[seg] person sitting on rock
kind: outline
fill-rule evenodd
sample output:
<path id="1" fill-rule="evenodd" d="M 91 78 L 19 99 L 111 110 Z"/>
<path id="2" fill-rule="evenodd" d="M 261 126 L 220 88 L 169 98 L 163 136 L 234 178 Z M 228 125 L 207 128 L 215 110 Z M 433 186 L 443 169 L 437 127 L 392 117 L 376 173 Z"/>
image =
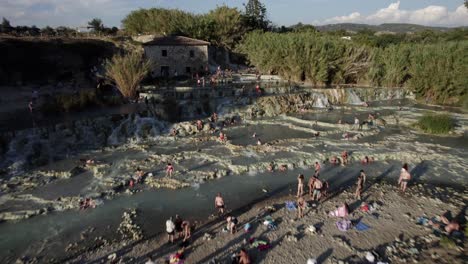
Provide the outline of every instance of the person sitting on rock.
<path id="1" fill-rule="evenodd" d="M 329 216 L 340 217 L 347 217 L 350 211 L 349 206 L 345 201 L 341 206 L 339 206 L 336 210 L 329 212 Z"/>
<path id="2" fill-rule="evenodd" d="M 429 221 L 429 225 L 435 228 L 440 228 L 446 231 L 449 235 L 453 233 L 455 231 L 460 231 L 460 225 L 456 220 L 452 218 L 450 210 L 443 214 L 445 215 L 440 216 L 439 219 L 440 221 L 435 220 L 431 220 Z"/>
<path id="3" fill-rule="evenodd" d="M 361 164 L 366 165 L 366 164 L 370 164 L 370 160 L 368 156 L 366 156 L 361 160 Z"/>
<path id="4" fill-rule="evenodd" d="M 134 178 L 136 183 L 138 183 L 142 182 L 143 177 L 145 173 L 138 167 L 136 171 L 135 176 Z"/>
<path id="5" fill-rule="evenodd" d="M 270 172 L 274 172 L 274 163 L 272 162 L 270 162 L 267 168 L 268 171 Z"/>
<path id="6" fill-rule="evenodd" d="M 226 219 L 227 223 L 227 229 L 231 234 L 235 234 L 237 230 L 237 226 L 238 222 L 237 218 L 232 216 L 228 216 Z"/>
<path id="7" fill-rule="evenodd" d="M 198 131 L 204 130 L 203 129 L 203 122 L 201 120 L 197 120 L 196 124 L 197 126 Z"/>
<path id="8" fill-rule="evenodd" d="M 240 252 L 237 259 L 238 259 L 237 264 L 250 264 L 252 263 L 250 257 L 245 249 L 242 248 L 240 251 Z"/>
<path id="9" fill-rule="evenodd" d="M 258 146 L 261 146 L 262 144 L 262 142 L 260 138 L 258 138 L 257 143 Z"/>
<path id="10" fill-rule="evenodd" d="M 330 159 L 330 163 L 333 165 L 338 165 L 338 160 L 337 156 L 332 156 Z"/>
<path id="11" fill-rule="evenodd" d="M 304 214 L 305 206 L 305 201 L 303 197 L 302 196 L 298 198 L 297 203 L 297 212 L 298 210 L 297 217 L 299 218 L 303 218 Z"/>
<path id="12" fill-rule="evenodd" d="M 227 141 L 227 136 L 222 132 L 220 132 L 219 136 L 219 140 L 224 143 Z"/>
<path id="13" fill-rule="evenodd" d="M 284 164 L 282 164 L 279 169 L 281 172 L 285 172 L 287 170 L 287 166 Z"/>
<path id="14" fill-rule="evenodd" d="M 341 154 L 342 160 L 343 161 L 342 164 L 344 165 L 348 164 L 348 153 L 347 151 L 343 151 Z"/>

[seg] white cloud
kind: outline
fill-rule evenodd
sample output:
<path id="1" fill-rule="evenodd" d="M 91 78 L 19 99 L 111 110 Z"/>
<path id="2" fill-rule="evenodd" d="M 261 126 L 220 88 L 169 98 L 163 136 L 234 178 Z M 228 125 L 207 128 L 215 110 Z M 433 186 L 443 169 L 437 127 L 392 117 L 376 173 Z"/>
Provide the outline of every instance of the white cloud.
<path id="1" fill-rule="evenodd" d="M 431 5 L 421 9 L 413 10 L 406 10 L 400 9 L 400 1 L 396 2 L 391 4 L 387 7 L 379 10 L 374 13 L 367 16 L 364 16 L 357 12 L 352 13 L 346 16 L 339 16 L 327 19 L 321 23 L 323 24 L 336 23 L 364 23 L 371 24 L 394 23 L 408 23 L 426 25 L 453 26 L 468 26 L 468 10 L 462 5 L 458 7 L 455 11 L 448 10 L 447 7 Z"/>
<path id="2" fill-rule="evenodd" d="M 83 26 L 94 17 L 102 18 L 105 24 L 109 26 L 118 25 L 118 21 L 135 7 L 131 5 L 147 3 L 152 0 L 137 0 L 133 1 L 123 0 L 0 0 L 0 17 L 6 17 L 14 25 L 36 25 L 41 27 L 46 25 L 57 26 Z"/>

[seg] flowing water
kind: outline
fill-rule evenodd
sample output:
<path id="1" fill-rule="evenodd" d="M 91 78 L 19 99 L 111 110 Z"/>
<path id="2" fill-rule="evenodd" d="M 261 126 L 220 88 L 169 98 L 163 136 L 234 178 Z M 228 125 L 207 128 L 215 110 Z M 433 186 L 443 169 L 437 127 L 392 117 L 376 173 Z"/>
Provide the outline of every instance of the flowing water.
<path id="1" fill-rule="evenodd" d="M 29 135 L 29 140 L 17 139 L 10 149 L 6 159 L 1 162 L 11 170 L 2 184 L 12 186 L 12 190 L 5 187 L 0 197 L 0 214 L 33 211 L 33 217 L 0 223 L 0 262 L 9 264 L 22 256 L 44 256 L 45 260 L 66 258 L 65 248 L 70 242 L 85 243 L 80 240 L 80 233 L 93 227 L 93 237 L 114 238 L 123 212 L 132 209 L 138 209 L 138 222 L 146 236 L 161 233 L 167 218 L 176 214 L 192 220 L 203 220 L 213 213 L 213 200 L 216 192 L 222 192 L 229 209 L 239 208 L 253 201 L 266 198 L 279 193 L 295 193 L 297 173 L 304 173 L 307 178 L 311 175 L 313 163 L 318 160 L 324 164 L 321 176 L 330 182 L 332 189 L 353 184 L 360 169 L 365 169 L 369 177 L 381 180 L 396 181 L 403 161 L 408 162 L 415 181 L 466 188 L 468 177 L 465 170 L 468 166 L 468 142 L 467 137 L 468 115 L 459 109 L 447 109 L 458 122 L 456 134 L 442 137 L 423 135 L 411 128 L 411 124 L 419 116 L 428 111 L 440 112 L 442 108 L 415 104 L 408 100 L 374 101 L 369 108 L 356 106 L 367 100 L 359 99 L 362 92 L 349 94 L 345 105 L 337 106 L 331 111 L 321 109 L 269 118 L 244 121 L 240 124 L 222 129 L 228 135 L 229 143 L 224 144 L 216 140 L 217 134 L 206 134 L 174 138 L 168 135 L 168 124 L 151 118 L 131 115 L 110 123 L 98 121 L 99 125 L 112 127 L 111 131 L 100 131 L 94 123 L 78 126 L 77 130 L 87 132 L 80 138 L 68 138 L 66 132 L 53 132 L 56 140 L 48 141 L 36 134 Z M 119 190 L 120 183 L 128 180 L 138 166 L 154 174 L 155 179 L 163 179 L 166 162 L 172 162 L 176 169 L 175 179 L 191 186 L 177 190 L 153 189 L 145 185 L 137 185 L 138 192 L 130 195 Z M 75 197 L 92 197 L 101 202 L 96 209 L 79 210 L 75 207 L 66 207 L 64 200 Z M 34 151 L 37 137 L 44 141 L 36 152 L 47 152 L 49 161 L 44 165 L 21 167 Z M 355 117 L 365 121 L 370 113 L 386 120 L 387 125 L 366 127 L 361 131 L 351 126 Z M 346 149 L 354 160 L 350 166 L 335 166 L 323 162 L 334 155 L 338 156 Z M 81 157 L 91 157 L 101 163 L 95 168 L 70 174 L 78 164 Z M 287 172 L 266 172 L 266 166 L 271 163 L 288 166 Z M 376 162 L 365 167 L 359 162 L 365 155 L 375 158 Z M 30 189 L 16 182 L 26 178 L 34 184 Z M 320 95 L 319 106 L 327 108 L 330 100 Z M 346 140 L 341 136 L 346 131 L 357 138 Z M 68 156 L 62 156 L 64 143 L 69 147 Z M 36 212 L 44 208 L 54 208 L 46 214 Z M 259 137 L 264 145 L 256 144 Z"/>

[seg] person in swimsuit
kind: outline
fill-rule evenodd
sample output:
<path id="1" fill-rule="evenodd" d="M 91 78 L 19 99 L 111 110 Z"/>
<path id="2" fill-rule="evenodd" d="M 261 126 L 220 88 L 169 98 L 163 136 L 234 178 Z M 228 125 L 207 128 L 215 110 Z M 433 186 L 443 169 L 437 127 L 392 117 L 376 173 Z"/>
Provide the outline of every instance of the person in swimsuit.
<path id="1" fill-rule="evenodd" d="M 359 200 L 361 200 L 362 190 L 363 192 L 363 187 L 364 177 L 361 175 L 358 176 L 357 186 L 355 194 L 355 198 Z"/>
<path id="2" fill-rule="evenodd" d="M 168 242 L 172 243 L 174 242 L 175 226 L 175 225 L 171 216 L 166 222 L 166 231 L 168 235 Z"/>
<path id="3" fill-rule="evenodd" d="M 197 120 L 197 123 L 196 123 L 198 131 L 204 130 L 203 129 L 203 122 L 201 120 Z"/>
<path id="4" fill-rule="evenodd" d="M 367 156 L 365 156 L 364 159 L 361 160 L 361 164 L 365 165 L 370 163 L 369 157 Z"/>
<path id="5" fill-rule="evenodd" d="M 181 238 L 183 235 L 183 230 L 182 225 L 183 221 L 178 214 L 177 216 L 176 214 L 174 223 L 175 225 L 175 230 L 177 233 L 178 238 Z"/>
<path id="6" fill-rule="evenodd" d="M 224 143 L 225 142 L 227 141 L 227 136 L 222 132 L 220 132 L 219 136 L 219 140 Z"/>
<path id="7" fill-rule="evenodd" d="M 301 197 L 303 195 L 304 189 L 304 176 L 303 174 L 299 174 L 298 179 L 297 177 L 298 181 L 298 186 L 297 193 L 297 197 Z"/>
<path id="8" fill-rule="evenodd" d="M 318 173 L 320 172 L 321 167 L 319 163 L 320 162 L 315 162 L 314 169 L 315 167 L 315 172 Z"/>
<path id="9" fill-rule="evenodd" d="M 404 192 L 406 191 L 407 185 L 411 178 L 411 176 L 408 170 L 408 165 L 409 164 L 405 163 L 402 168 L 401 171 L 400 176 L 398 182 L 398 183 L 400 186 L 401 191 Z"/>
<path id="10" fill-rule="evenodd" d="M 317 177 L 314 183 L 314 189 L 312 197 L 312 200 L 315 201 L 315 200 L 319 201 L 321 197 L 321 191 L 323 186 L 323 182 L 318 178 Z"/>
<path id="11" fill-rule="evenodd" d="M 349 164 L 348 163 L 348 153 L 345 149 L 342 153 L 341 151 L 341 157 L 343 160 L 343 165 Z"/>
<path id="12" fill-rule="evenodd" d="M 262 142 L 260 138 L 258 138 L 257 143 L 258 146 L 262 145 Z"/>
<path id="13" fill-rule="evenodd" d="M 321 190 L 321 198 L 326 198 L 328 195 L 329 186 L 329 182 L 328 181 L 324 181 L 323 184 L 323 186 Z"/>
<path id="14" fill-rule="evenodd" d="M 221 195 L 221 193 L 218 193 L 216 197 L 215 198 L 215 208 L 217 208 L 219 213 L 222 215 L 223 213 L 224 215 L 224 212 L 225 204 L 223 199 Z"/>
<path id="15" fill-rule="evenodd" d="M 245 249 L 241 249 L 239 255 L 239 259 L 238 264 L 251 264 L 251 260 Z"/>
<path id="16" fill-rule="evenodd" d="M 282 164 L 279 169 L 281 172 L 285 172 L 287 170 L 287 166 L 284 164 Z"/>
<path id="17" fill-rule="evenodd" d="M 232 234 L 234 234 L 236 231 L 236 227 L 238 223 L 238 222 L 237 218 L 236 218 L 232 216 L 228 216 L 226 219 L 227 223 L 227 230 Z"/>
<path id="18" fill-rule="evenodd" d="M 297 201 L 298 214 L 297 217 L 299 218 L 303 218 L 304 214 L 305 206 L 305 201 L 303 197 L 299 197 Z"/>
<path id="19" fill-rule="evenodd" d="M 310 197 L 314 196 L 313 195 L 314 184 L 316 180 L 318 177 L 317 178 L 317 173 L 315 173 L 309 180 L 308 184 L 309 192 Z"/>
<path id="20" fill-rule="evenodd" d="M 330 159 L 330 163 L 333 165 L 338 165 L 338 160 L 337 156 L 332 156 Z"/>
<path id="21" fill-rule="evenodd" d="M 141 182 L 143 177 L 145 173 L 138 167 L 135 174 L 135 181 L 136 183 L 140 183 Z"/>
<path id="22" fill-rule="evenodd" d="M 189 221 L 185 220 L 184 222 L 183 220 L 181 227 L 182 225 L 184 236 L 183 242 L 187 241 L 191 236 L 191 226 Z"/>
<path id="23" fill-rule="evenodd" d="M 172 164 L 170 163 L 168 163 L 166 167 L 166 177 L 172 177 L 173 171 L 174 173 L 174 168 Z"/>
<path id="24" fill-rule="evenodd" d="M 365 170 L 360 170 L 360 176 L 364 177 L 363 178 L 363 187 L 365 185 L 367 176 L 366 175 L 364 171 Z"/>
<path id="25" fill-rule="evenodd" d="M 272 162 L 270 163 L 269 164 L 267 168 L 268 171 L 270 172 L 274 172 L 274 163 Z"/>

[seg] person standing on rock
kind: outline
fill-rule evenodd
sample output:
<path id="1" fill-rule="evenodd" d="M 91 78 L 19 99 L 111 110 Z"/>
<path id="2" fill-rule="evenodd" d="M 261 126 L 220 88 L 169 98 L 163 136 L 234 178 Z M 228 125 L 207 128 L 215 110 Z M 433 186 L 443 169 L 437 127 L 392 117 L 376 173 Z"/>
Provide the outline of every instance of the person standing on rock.
<path id="1" fill-rule="evenodd" d="M 363 187 L 365 185 L 367 176 L 366 175 L 364 171 L 365 170 L 360 170 L 360 174 L 363 178 Z"/>
<path id="2" fill-rule="evenodd" d="M 168 163 L 166 167 L 166 177 L 172 177 L 173 171 L 174 173 L 174 168 L 172 164 L 170 163 Z"/>
<path id="3" fill-rule="evenodd" d="M 319 201 L 321 197 L 321 191 L 323 186 L 323 182 L 317 177 L 314 182 L 314 189 L 312 197 L 312 200 L 315 201 L 315 200 Z M 317 175 L 318 177 L 318 172 Z"/>
<path id="4" fill-rule="evenodd" d="M 169 243 L 173 243 L 174 242 L 175 228 L 175 224 L 172 217 L 166 221 L 166 231 L 168 235 L 168 241 Z"/>
<path id="5" fill-rule="evenodd" d="M 224 213 L 225 205 L 222 195 L 221 197 L 221 193 L 218 193 L 216 197 L 215 198 L 215 208 L 219 210 L 218 211 L 222 216 Z"/>
<path id="6" fill-rule="evenodd" d="M 298 197 L 302 197 L 304 192 L 304 176 L 303 174 L 299 174 L 297 180 L 298 178 L 297 198 Z"/>
<path id="7" fill-rule="evenodd" d="M 405 163 L 402 168 L 401 171 L 400 176 L 398 182 L 398 183 L 400 186 L 401 191 L 404 192 L 406 191 L 407 185 L 411 178 L 411 176 L 408 170 L 408 165 L 409 164 Z"/>
<path id="8" fill-rule="evenodd" d="M 315 172 L 318 173 L 320 172 L 321 167 L 319 163 L 320 162 L 315 162 L 314 169 L 315 167 Z"/>
<path id="9" fill-rule="evenodd" d="M 186 242 L 191 236 L 191 225 L 189 221 L 187 220 L 186 220 L 182 222 L 182 225 L 184 236 L 183 242 Z"/>
<path id="10" fill-rule="evenodd" d="M 361 200 L 361 197 L 364 185 L 364 177 L 361 173 L 358 177 L 357 185 L 355 193 L 355 197 L 356 199 Z"/>
<path id="11" fill-rule="evenodd" d="M 360 120 L 356 117 L 358 116 L 355 116 L 354 123 L 354 124 L 353 128 L 358 129 L 359 129 L 360 125 Z"/>
<path id="12" fill-rule="evenodd" d="M 319 174 L 315 173 L 314 174 L 309 180 L 308 185 L 309 190 L 309 194 L 312 199 L 313 196 L 314 184 L 317 178 L 318 178 L 317 175 Z"/>
<path id="13" fill-rule="evenodd" d="M 180 216 L 176 214 L 174 223 L 175 225 L 175 230 L 177 233 L 178 238 L 182 238 L 183 234 L 183 229 L 182 225 L 183 221 L 180 217 Z"/>

